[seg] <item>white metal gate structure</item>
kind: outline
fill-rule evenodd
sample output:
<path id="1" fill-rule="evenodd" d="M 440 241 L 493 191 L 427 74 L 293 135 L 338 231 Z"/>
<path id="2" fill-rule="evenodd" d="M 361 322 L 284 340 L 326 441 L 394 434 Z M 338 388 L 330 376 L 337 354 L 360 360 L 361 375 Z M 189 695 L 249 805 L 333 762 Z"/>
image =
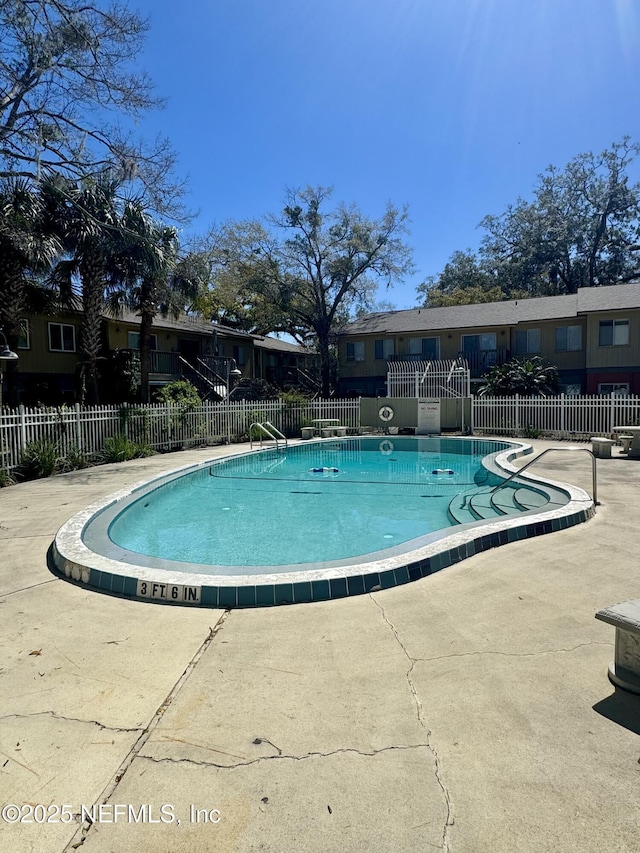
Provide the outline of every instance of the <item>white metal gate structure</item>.
<path id="1" fill-rule="evenodd" d="M 470 396 L 470 372 L 466 360 L 458 358 L 453 360 L 423 361 L 389 361 L 387 369 L 387 393 L 388 397 L 421 398 L 436 398 L 449 397 L 462 398 Z"/>

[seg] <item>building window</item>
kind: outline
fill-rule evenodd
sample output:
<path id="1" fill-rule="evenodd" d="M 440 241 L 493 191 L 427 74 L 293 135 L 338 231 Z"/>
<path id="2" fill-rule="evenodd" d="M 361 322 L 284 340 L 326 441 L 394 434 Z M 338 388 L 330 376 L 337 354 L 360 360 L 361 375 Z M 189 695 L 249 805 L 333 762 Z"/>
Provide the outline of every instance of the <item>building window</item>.
<path id="1" fill-rule="evenodd" d="M 629 341 L 629 320 L 610 320 L 608 321 L 600 321 L 599 326 L 599 346 L 603 347 L 628 345 Z"/>
<path id="2" fill-rule="evenodd" d="M 497 364 L 496 333 L 483 333 L 474 335 L 461 335 L 462 352 L 467 358 L 472 368 L 479 368 L 491 367 Z"/>
<path id="3" fill-rule="evenodd" d="M 496 349 L 496 333 L 484 333 L 473 335 L 462 335 L 462 352 L 486 352 Z"/>
<path id="4" fill-rule="evenodd" d="M 375 341 L 375 359 L 386 359 L 393 355 L 394 355 L 394 339 L 381 339 Z"/>
<path id="5" fill-rule="evenodd" d="M 30 349 L 30 332 L 28 319 L 24 318 L 19 320 L 19 330 L 18 349 Z"/>
<path id="6" fill-rule="evenodd" d="M 57 352 L 76 352 L 75 329 L 73 325 L 57 323 L 48 323 L 49 350 Z"/>
<path id="7" fill-rule="evenodd" d="M 524 330 L 516 330 L 516 354 L 526 354 L 539 353 L 541 350 L 541 338 L 540 329 L 528 329 Z"/>
<path id="8" fill-rule="evenodd" d="M 428 337 L 426 338 L 409 338 L 408 345 L 408 352 L 412 355 L 421 355 L 428 359 L 433 360 L 439 359 L 440 341 L 439 337 Z"/>
<path id="9" fill-rule="evenodd" d="M 128 331 L 128 349 L 140 350 L 140 332 L 134 332 Z M 150 337 L 150 342 L 149 344 L 150 350 L 155 351 L 157 350 L 157 335 L 153 334 Z"/>
<path id="10" fill-rule="evenodd" d="M 364 342 L 354 342 L 352 343 L 347 343 L 347 361 L 364 362 L 365 358 L 365 347 Z"/>
<path id="11" fill-rule="evenodd" d="M 628 396 L 630 388 L 629 383 L 599 383 L 598 388 L 598 394 L 603 395 L 624 396 Z"/>
<path id="12" fill-rule="evenodd" d="M 582 327 L 579 325 L 572 325 L 568 326 L 556 327 L 555 332 L 555 348 L 557 352 L 572 351 L 578 351 L 582 350 Z"/>
<path id="13" fill-rule="evenodd" d="M 233 345 L 233 357 L 239 367 L 245 365 L 246 361 L 246 350 L 244 346 Z"/>

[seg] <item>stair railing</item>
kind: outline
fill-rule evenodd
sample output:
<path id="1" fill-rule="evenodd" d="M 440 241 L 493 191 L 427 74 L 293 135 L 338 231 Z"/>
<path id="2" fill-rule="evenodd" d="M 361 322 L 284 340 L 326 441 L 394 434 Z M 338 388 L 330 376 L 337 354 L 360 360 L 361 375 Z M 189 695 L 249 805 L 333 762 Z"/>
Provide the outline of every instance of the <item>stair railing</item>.
<path id="1" fill-rule="evenodd" d="M 506 479 L 491 489 L 490 494 L 492 494 L 505 486 L 516 477 L 520 475 L 532 465 L 548 453 L 555 451 L 567 452 L 570 451 L 579 451 L 588 453 L 591 457 L 592 475 L 592 487 L 594 508 L 600 505 L 597 496 L 597 480 L 596 459 L 592 451 L 586 447 L 568 446 L 566 447 L 553 447 L 545 449 L 521 468 L 514 472 Z"/>

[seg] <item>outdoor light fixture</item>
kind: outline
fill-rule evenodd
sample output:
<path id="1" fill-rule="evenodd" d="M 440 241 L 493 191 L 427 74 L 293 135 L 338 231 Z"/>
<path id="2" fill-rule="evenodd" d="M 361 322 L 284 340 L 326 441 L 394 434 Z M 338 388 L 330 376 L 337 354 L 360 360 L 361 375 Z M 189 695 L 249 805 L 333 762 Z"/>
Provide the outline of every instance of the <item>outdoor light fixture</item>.
<path id="1" fill-rule="evenodd" d="M 18 355 L 9 348 L 5 334 L 0 329 L 0 335 L 4 343 L 0 343 L 0 366 L 2 361 L 15 361 L 19 359 Z M 0 412 L 2 409 L 2 391 L 3 379 L 2 372 L 0 369 Z"/>
<path id="2" fill-rule="evenodd" d="M 7 340 L 5 334 L 0 329 L 0 335 L 4 341 L 4 345 L 0 345 L 0 359 L 10 361 L 18 360 L 18 355 L 13 351 L 9 348 Z"/>

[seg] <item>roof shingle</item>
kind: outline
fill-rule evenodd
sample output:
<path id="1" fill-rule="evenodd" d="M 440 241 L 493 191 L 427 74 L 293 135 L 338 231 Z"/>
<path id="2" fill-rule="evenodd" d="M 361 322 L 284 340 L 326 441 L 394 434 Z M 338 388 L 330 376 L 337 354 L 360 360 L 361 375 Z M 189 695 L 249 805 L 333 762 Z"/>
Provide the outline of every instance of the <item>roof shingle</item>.
<path id="1" fill-rule="evenodd" d="M 345 335 L 433 331 L 446 329 L 469 328 L 516 325 L 522 323 L 559 319 L 570 319 L 587 312 L 640 308 L 640 284 L 626 284 L 595 288 L 582 288 L 575 294 L 446 307 L 422 308 L 371 314 L 357 320 L 345 327 L 341 334 Z"/>

